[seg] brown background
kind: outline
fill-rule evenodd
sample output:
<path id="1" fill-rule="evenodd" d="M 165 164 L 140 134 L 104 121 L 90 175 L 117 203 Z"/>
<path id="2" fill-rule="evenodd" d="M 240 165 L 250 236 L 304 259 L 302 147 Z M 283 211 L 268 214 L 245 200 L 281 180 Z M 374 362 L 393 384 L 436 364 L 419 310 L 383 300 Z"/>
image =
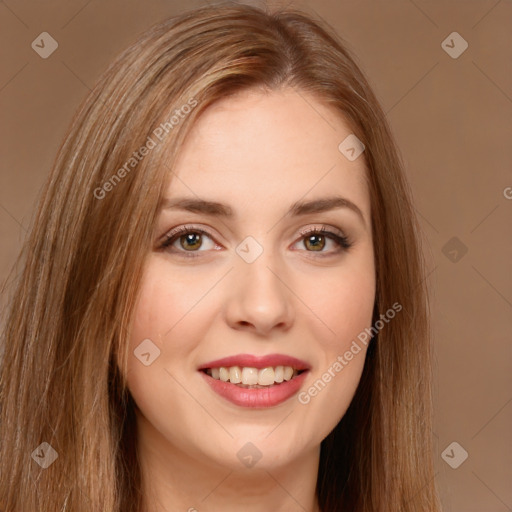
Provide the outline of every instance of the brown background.
<path id="1" fill-rule="evenodd" d="M 292 4 L 328 21 L 349 44 L 369 78 L 385 110 L 404 157 L 429 257 L 429 285 L 432 291 L 436 363 L 435 410 L 436 477 L 446 512 L 503 512 L 512 510 L 512 359 L 511 355 L 512 311 L 512 229 L 512 164 L 512 0 L 346 1 L 309 0 Z M 10 1 L 0 3 L 0 106 L 1 110 L 0 145 L 2 157 L 0 177 L 0 279 L 5 284 L 32 217 L 34 204 L 73 112 L 111 60 L 152 23 L 205 2 L 125 1 Z M 48 59 L 42 59 L 30 45 L 43 30 L 50 33 L 60 46 Z M 440 455 L 455 440 L 470 454 L 466 462 L 453 470 Z M 440 44 L 455 30 L 470 44 L 466 51 L 453 60 Z"/>

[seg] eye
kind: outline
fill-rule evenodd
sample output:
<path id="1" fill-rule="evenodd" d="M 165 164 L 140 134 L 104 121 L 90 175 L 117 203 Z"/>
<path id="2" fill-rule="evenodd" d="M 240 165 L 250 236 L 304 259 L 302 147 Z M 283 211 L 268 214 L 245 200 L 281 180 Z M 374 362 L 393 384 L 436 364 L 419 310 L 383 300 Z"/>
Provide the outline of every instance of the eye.
<path id="1" fill-rule="evenodd" d="M 219 250 L 220 246 L 214 242 L 211 234 L 203 229 L 187 225 L 176 228 L 166 235 L 160 245 L 160 250 L 166 250 L 184 257 L 199 257 L 199 253 L 210 250 Z M 316 253 L 315 255 L 321 257 L 328 256 L 349 249 L 352 245 L 348 238 L 340 232 L 331 231 L 324 226 L 321 228 L 315 227 L 301 232 L 301 238 L 294 245 L 301 242 L 307 252 Z M 323 250 L 330 245 L 334 245 L 334 250 Z"/>
<path id="2" fill-rule="evenodd" d="M 199 255 L 193 253 L 202 252 L 198 249 L 209 250 L 219 247 L 214 242 L 210 233 L 202 229 L 189 226 L 180 226 L 165 235 L 164 240 L 159 247 L 162 249 L 174 249 L 170 252 L 181 253 L 186 257 L 194 257 Z M 205 244 L 205 239 L 210 242 Z"/>
<path id="3" fill-rule="evenodd" d="M 346 236 L 341 233 L 330 231 L 324 226 L 320 228 L 315 227 L 302 232 L 302 236 L 301 240 L 304 247 L 306 248 L 307 252 L 311 252 L 322 253 L 322 256 L 327 255 L 349 249 L 352 245 L 347 236 Z M 323 251 L 329 245 L 328 241 L 335 245 L 334 251 Z"/>

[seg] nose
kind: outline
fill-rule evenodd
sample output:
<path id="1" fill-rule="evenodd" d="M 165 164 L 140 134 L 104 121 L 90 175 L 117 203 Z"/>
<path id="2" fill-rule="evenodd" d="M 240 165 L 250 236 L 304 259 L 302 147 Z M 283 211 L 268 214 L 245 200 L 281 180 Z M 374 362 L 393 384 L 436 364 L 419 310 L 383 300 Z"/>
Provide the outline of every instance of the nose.
<path id="1" fill-rule="evenodd" d="M 225 304 L 226 321 L 233 329 L 250 331 L 261 336 L 269 336 L 275 330 L 286 331 L 292 326 L 295 316 L 295 310 L 292 303 L 293 293 L 286 282 L 286 277 L 275 261 L 265 251 L 255 262 L 247 263 L 241 259 L 236 262 L 234 271 L 230 273 L 230 282 L 228 288 L 228 299 Z"/>

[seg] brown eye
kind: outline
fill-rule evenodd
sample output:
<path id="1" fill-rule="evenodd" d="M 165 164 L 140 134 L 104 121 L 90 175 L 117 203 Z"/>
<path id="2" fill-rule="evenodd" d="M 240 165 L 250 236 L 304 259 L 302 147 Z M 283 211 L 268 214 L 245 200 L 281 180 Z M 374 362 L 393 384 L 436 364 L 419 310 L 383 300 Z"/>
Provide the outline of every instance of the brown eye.
<path id="1" fill-rule="evenodd" d="M 180 236 L 179 241 L 180 239 L 180 245 L 183 249 L 187 250 L 194 250 L 200 248 L 202 244 L 202 236 L 200 233 L 190 232 L 190 233 Z"/>
<path id="2" fill-rule="evenodd" d="M 161 249 L 179 255 L 189 257 L 200 256 L 203 252 L 217 248 L 211 234 L 206 231 L 199 228 L 185 226 L 181 226 L 167 234 L 160 246 Z"/>
<path id="3" fill-rule="evenodd" d="M 314 235 L 307 236 L 304 240 L 304 244 L 306 249 L 314 251 L 322 251 L 325 246 L 326 242 L 324 236 L 319 234 L 312 234 Z"/>
<path id="4" fill-rule="evenodd" d="M 350 248 L 352 244 L 348 237 L 339 232 L 334 232 L 327 229 L 327 225 L 320 228 L 309 229 L 301 233 L 302 237 L 300 240 L 307 253 L 318 253 L 314 256 L 323 257 L 332 256 Z"/>

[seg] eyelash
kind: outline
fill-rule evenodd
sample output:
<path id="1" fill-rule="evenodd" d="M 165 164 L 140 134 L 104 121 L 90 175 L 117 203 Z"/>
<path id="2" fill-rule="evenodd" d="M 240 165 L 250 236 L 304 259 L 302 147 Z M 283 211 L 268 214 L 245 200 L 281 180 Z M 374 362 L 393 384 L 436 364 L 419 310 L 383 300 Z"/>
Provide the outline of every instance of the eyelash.
<path id="1" fill-rule="evenodd" d="M 334 241 L 339 246 L 337 251 L 329 253 L 325 253 L 321 251 L 315 256 L 320 257 L 326 257 L 350 249 L 353 244 L 347 236 L 341 235 L 328 230 L 324 225 L 322 228 L 310 228 L 300 233 L 302 239 L 314 235 L 321 235 Z M 178 228 L 165 235 L 164 239 L 159 248 L 162 250 L 169 248 L 177 240 L 182 236 L 190 233 L 195 234 L 205 235 L 213 240 L 213 236 L 208 232 L 200 228 L 185 225 Z M 184 256 L 186 258 L 190 258 L 199 257 L 202 251 L 186 251 L 178 249 L 174 252 Z M 317 251 L 307 251 L 306 252 L 314 253 Z"/>

